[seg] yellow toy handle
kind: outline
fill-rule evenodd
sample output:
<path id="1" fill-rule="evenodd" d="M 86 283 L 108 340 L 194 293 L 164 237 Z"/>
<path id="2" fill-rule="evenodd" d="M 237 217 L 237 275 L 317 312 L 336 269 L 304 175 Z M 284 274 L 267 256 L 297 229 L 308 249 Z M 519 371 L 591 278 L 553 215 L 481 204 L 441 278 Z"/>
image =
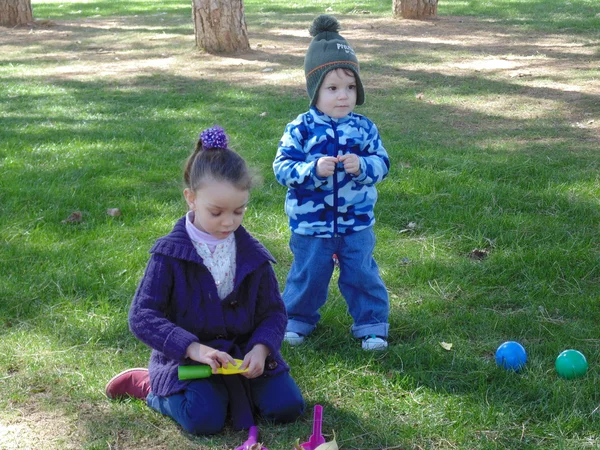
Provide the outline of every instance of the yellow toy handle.
<path id="1" fill-rule="evenodd" d="M 243 361 L 238 359 L 234 359 L 235 363 L 235 366 L 228 364 L 228 368 L 220 367 L 216 370 L 218 374 L 227 375 L 238 374 L 243 373 L 248 371 L 248 368 L 241 370 L 239 368 L 243 362 Z"/>
<path id="2" fill-rule="evenodd" d="M 178 378 L 181 380 L 196 379 L 207 378 L 213 375 L 211 367 L 207 365 L 188 365 L 184 366 L 179 366 L 178 371 Z M 248 371 L 248 369 L 239 369 L 243 361 L 235 358 L 235 365 L 229 364 L 227 368 L 223 367 L 219 367 L 217 370 L 217 374 L 226 375 L 240 374 Z"/>

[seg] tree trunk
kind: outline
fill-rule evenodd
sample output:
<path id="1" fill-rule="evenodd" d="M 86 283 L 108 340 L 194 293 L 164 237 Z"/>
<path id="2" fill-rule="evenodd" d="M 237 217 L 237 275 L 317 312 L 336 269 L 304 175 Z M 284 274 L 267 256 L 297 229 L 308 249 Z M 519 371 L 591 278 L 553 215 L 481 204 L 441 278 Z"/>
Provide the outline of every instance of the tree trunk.
<path id="1" fill-rule="evenodd" d="M 394 17 L 398 18 L 401 17 L 407 19 L 422 19 L 433 18 L 437 16 L 437 8 L 438 0 L 393 0 L 393 11 Z"/>
<path id="2" fill-rule="evenodd" d="M 244 12 L 243 0 L 192 0 L 192 9 L 197 46 L 211 53 L 228 53 L 246 50 L 250 49 Z"/>
<path id="3" fill-rule="evenodd" d="M 33 22 L 33 17 L 31 4 L 31 0 L 0 0 L 0 26 L 14 27 L 15 26 L 28 24 Z"/>

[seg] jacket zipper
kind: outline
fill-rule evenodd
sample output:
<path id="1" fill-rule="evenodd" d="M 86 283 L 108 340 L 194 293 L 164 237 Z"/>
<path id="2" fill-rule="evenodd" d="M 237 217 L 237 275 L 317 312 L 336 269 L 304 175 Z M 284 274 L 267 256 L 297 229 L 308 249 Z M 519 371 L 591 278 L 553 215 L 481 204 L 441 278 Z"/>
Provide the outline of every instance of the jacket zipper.
<path id="1" fill-rule="evenodd" d="M 337 175 L 338 171 L 337 165 L 340 163 L 336 163 L 336 167 L 333 176 L 333 182 L 334 196 L 333 200 L 334 204 L 333 219 L 333 233 L 334 237 L 338 237 L 338 226 L 337 222 L 338 218 L 338 209 L 339 205 L 338 194 L 338 179 Z M 337 132 L 337 128 L 336 123 L 332 121 L 332 127 L 335 141 L 334 152 L 332 156 L 336 157 L 339 152 L 338 148 L 339 138 Z"/>

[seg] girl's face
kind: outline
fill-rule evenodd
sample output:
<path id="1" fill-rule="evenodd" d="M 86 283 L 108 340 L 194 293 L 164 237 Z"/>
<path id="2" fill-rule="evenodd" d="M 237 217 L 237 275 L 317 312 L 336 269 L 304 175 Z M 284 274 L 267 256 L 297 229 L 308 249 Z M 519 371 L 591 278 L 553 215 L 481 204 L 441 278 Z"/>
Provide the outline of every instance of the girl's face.
<path id="1" fill-rule="evenodd" d="M 184 195 L 190 209 L 195 212 L 194 225 L 200 230 L 210 234 L 217 239 L 224 239 L 232 233 L 241 225 L 249 199 L 249 191 L 241 190 L 228 181 L 219 181 L 212 179 L 207 179 L 202 183 L 200 188 L 194 192 L 187 187 L 184 191 Z"/>
<path id="2" fill-rule="evenodd" d="M 319 90 L 316 105 L 317 109 L 331 117 L 338 119 L 346 116 L 356 107 L 357 95 L 356 81 L 353 73 L 349 70 L 344 70 L 339 68 L 330 71 L 325 76 Z"/>

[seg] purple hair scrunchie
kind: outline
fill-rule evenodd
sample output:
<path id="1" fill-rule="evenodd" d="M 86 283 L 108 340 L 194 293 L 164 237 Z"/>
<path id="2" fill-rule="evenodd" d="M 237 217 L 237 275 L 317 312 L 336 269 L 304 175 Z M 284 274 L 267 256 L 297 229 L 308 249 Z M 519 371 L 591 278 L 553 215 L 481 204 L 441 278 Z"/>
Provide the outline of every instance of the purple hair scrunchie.
<path id="1" fill-rule="evenodd" d="M 202 131 L 199 137 L 202 142 L 202 146 L 206 149 L 227 149 L 228 138 L 224 131 L 222 127 L 216 125 L 203 131 Z"/>

